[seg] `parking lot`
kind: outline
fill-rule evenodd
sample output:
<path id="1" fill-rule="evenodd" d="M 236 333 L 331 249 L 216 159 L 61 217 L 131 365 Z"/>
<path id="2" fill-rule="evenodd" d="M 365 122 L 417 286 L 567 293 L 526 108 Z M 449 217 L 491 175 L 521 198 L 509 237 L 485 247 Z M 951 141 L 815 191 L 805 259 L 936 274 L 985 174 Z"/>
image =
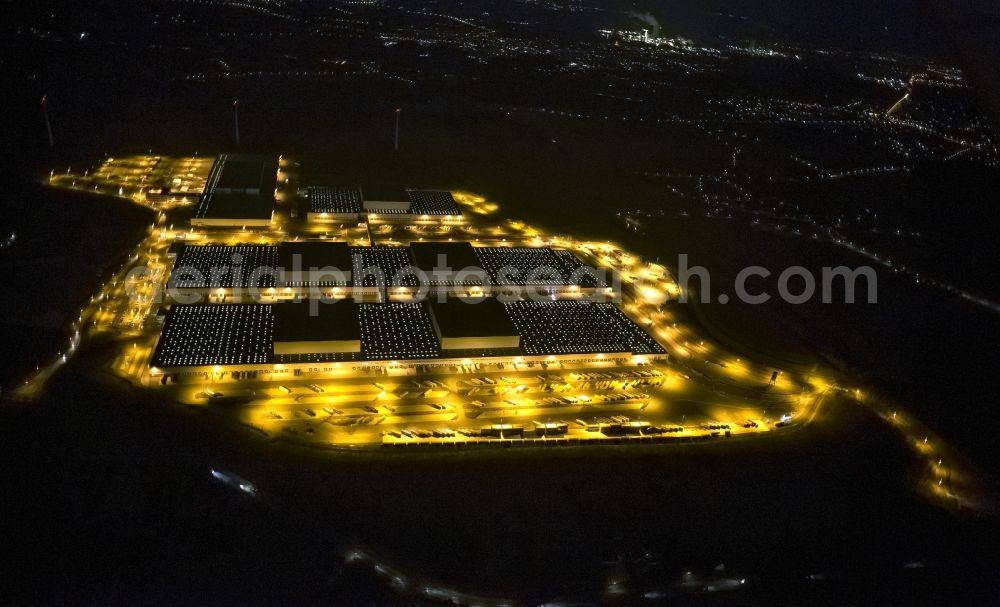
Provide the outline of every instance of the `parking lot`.
<path id="1" fill-rule="evenodd" d="M 540 441 L 574 444 L 581 441 L 682 440 L 721 438 L 766 432 L 800 401 L 799 395 L 777 391 L 761 394 L 755 401 L 737 402 L 664 366 L 649 365 L 595 369 L 563 369 L 556 365 L 528 368 L 524 365 L 482 365 L 468 364 L 417 373 L 335 379 L 300 377 L 280 381 L 250 380 L 171 386 L 181 400 L 233 416 L 271 437 L 332 446 L 474 445 Z"/>

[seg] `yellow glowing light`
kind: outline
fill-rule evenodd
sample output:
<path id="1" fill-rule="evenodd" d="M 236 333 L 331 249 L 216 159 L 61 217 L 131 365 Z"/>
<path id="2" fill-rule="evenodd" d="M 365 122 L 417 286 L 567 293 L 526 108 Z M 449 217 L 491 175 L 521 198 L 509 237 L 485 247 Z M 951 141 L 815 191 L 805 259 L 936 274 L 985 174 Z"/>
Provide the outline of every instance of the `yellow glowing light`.
<path id="1" fill-rule="evenodd" d="M 662 304 L 666 299 L 664 293 L 653 287 L 643 287 L 641 292 L 646 303 L 653 304 Z"/>

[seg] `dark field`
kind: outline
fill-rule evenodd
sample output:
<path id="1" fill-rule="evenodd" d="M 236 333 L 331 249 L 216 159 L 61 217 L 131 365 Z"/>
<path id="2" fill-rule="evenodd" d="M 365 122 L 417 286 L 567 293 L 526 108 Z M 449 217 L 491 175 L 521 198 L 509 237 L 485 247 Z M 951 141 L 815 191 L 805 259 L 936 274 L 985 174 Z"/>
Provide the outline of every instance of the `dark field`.
<path id="1" fill-rule="evenodd" d="M 5 549 L 16 564 L 6 583 L 27 582 L 15 596 L 81 604 L 187 602 L 184 596 L 233 603 L 261 603 L 280 598 L 297 602 L 352 602 L 356 592 L 377 596 L 388 591 L 361 566 L 344 567 L 342 554 L 359 548 L 401 571 L 412 584 L 430 583 L 479 595 L 537 601 L 564 595 L 599 601 L 606 583 L 601 563 L 623 557 L 632 575 L 628 587 L 679 593 L 697 604 L 709 599 L 677 588 L 683 570 L 710 577 L 717 564 L 751 584 L 731 599 L 766 604 L 792 587 L 818 599 L 828 594 L 863 597 L 862 587 L 877 586 L 874 596 L 923 602 L 923 589 L 951 589 L 971 599 L 986 597 L 967 586 L 989 572 L 986 558 L 996 550 L 991 519 L 959 519 L 922 501 L 911 489 L 916 464 L 888 428 L 848 401 L 831 402 L 824 422 L 776 438 L 707 445 L 460 452 L 444 454 L 322 453 L 269 444 L 198 411 L 181 409 L 66 372 L 40 407 L 7 411 L 4 439 L 15 454 L 4 468 L 4 483 L 20 489 L 5 495 Z M 210 466 L 254 479 L 262 498 L 255 500 L 218 484 L 208 474 Z M 822 575 L 822 581 L 805 582 L 807 575 Z M 403 600 L 404 592 L 383 599 Z"/>

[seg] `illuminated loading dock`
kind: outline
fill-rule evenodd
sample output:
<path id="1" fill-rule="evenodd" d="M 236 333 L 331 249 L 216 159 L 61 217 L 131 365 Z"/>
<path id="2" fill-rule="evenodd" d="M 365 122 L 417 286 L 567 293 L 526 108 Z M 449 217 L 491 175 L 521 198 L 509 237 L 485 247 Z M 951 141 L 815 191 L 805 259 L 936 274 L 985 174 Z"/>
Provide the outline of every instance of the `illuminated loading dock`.
<path id="1" fill-rule="evenodd" d="M 386 302 L 357 304 L 348 300 L 328 303 L 317 300 L 271 304 L 216 304 L 174 305 L 170 311 L 152 359 L 152 366 L 168 371 L 193 370 L 207 366 L 233 366 L 268 371 L 278 364 L 289 366 L 342 361 L 413 361 L 409 364 L 435 359 L 447 364 L 473 356 L 480 360 L 510 360 L 514 358 L 542 360 L 587 360 L 599 354 L 624 359 L 632 355 L 665 356 L 665 351 L 652 337 L 611 304 L 587 302 L 517 302 L 505 304 L 490 297 L 475 305 L 453 300 L 442 304 Z"/>

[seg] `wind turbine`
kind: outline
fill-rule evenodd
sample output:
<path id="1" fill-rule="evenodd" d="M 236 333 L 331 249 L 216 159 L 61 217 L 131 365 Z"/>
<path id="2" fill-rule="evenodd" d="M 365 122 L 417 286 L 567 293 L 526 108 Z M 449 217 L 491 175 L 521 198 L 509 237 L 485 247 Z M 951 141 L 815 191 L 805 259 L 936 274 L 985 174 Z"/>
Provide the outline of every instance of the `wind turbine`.
<path id="1" fill-rule="evenodd" d="M 234 119 L 235 141 L 237 148 L 240 144 L 239 117 L 239 100 L 237 99 L 233 101 L 234 115 Z"/>
<path id="2" fill-rule="evenodd" d="M 50 147 L 54 147 L 54 139 L 52 129 L 48 112 L 47 108 L 48 102 L 47 95 L 43 95 L 41 99 L 41 104 L 43 111 L 47 132 L 48 140 Z"/>
<path id="3" fill-rule="evenodd" d="M 395 130 L 394 151 L 398 151 L 399 147 L 399 129 L 401 109 L 399 106 L 395 110 Z"/>

